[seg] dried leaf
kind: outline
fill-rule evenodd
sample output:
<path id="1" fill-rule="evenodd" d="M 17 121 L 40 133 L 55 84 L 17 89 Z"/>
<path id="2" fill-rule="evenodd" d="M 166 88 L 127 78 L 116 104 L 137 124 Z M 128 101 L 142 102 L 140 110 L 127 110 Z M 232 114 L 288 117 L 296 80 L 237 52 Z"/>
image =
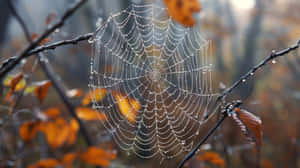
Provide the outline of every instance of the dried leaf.
<path id="1" fill-rule="evenodd" d="M 95 89 L 94 91 L 90 91 L 90 92 L 86 94 L 82 101 L 82 105 L 85 106 L 91 103 L 93 99 L 94 100 L 97 101 L 97 102 L 103 99 L 106 95 L 106 90 L 101 88 L 97 88 L 99 89 Z"/>
<path id="2" fill-rule="evenodd" d="M 77 89 L 73 89 L 68 91 L 66 92 L 68 93 L 66 93 L 69 98 L 78 98 L 82 96 L 83 94 L 83 92 L 81 90 Z"/>
<path id="3" fill-rule="evenodd" d="M 31 36 L 31 40 L 33 41 L 39 38 L 39 34 L 37 33 L 33 33 Z M 44 38 L 40 43 L 40 45 L 42 45 L 46 43 L 51 41 L 51 39 L 49 38 Z"/>
<path id="4" fill-rule="evenodd" d="M 37 87 L 35 88 L 34 92 L 37 98 L 42 102 L 45 98 L 47 96 L 49 87 L 52 85 L 51 81 L 47 80 L 45 81 L 43 81 L 36 84 Z"/>
<path id="5" fill-rule="evenodd" d="M 141 106 L 139 102 L 134 99 L 129 97 L 124 94 L 113 91 L 112 93 L 114 97 L 115 98 L 118 105 L 120 111 L 123 116 L 126 117 L 129 122 L 134 123 L 137 115 L 137 111 L 140 110 Z"/>
<path id="6" fill-rule="evenodd" d="M 102 113 L 90 108 L 84 107 L 78 107 L 76 108 L 76 112 L 78 116 L 78 117 L 84 120 L 106 120 L 106 116 Z"/>
<path id="7" fill-rule="evenodd" d="M 45 133 L 48 144 L 54 149 L 55 149 L 61 146 L 67 141 L 69 134 L 69 127 L 67 123 L 64 119 L 60 118 L 57 118 L 56 120 L 52 122 L 48 122 L 44 124 L 43 131 Z"/>
<path id="8" fill-rule="evenodd" d="M 17 92 L 25 89 L 26 85 L 26 81 L 23 77 L 16 85 L 14 91 Z"/>
<path id="9" fill-rule="evenodd" d="M 109 166 L 110 162 L 110 160 L 112 160 L 116 158 L 116 153 L 112 152 L 108 152 L 100 148 L 94 147 L 89 147 L 88 150 L 80 155 L 81 160 L 87 163 L 99 166 Z"/>
<path id="10" fill-rule="evenodd" d="M 200 12 L 201 8 L 201 6 L 198 0 L 164 0 L 164 2 L 168 9 L 168 11 L 175 21 L 176 21 L 185 26 L 189 26 L 188 27 L 195 25 L 195 21 L 193 17 L 193 14 L 197 12 Z"/>
<path id="11" fill-rule="evenodd" d="M 52 119 L 53 119 L 59 116 L 60 112 L 59 109 L 55 108 L 51 108 L 47 109 L 44 113 L 46 116 Z"/>
<path id="12" fill-rule="evenodd" d="M 46 18 L 46 22 L 45 20 L 46 25 L 49 25 L 52 21 L 52 20 L 56 18 L 56 14 L 54 13 L 50 13 Z"/>
<path id="13" fill-rule="evenodd" d="M 72 168 L 72 165 L 75 160 L 76 158 L 77 160 L 78 155 L 79 154 L 74 152 L 72 153 L 65 154 L 62 160 L 62 164 L 63 163 L 65 168 Z"/>
<path id="14" fill-rule="evenodd" d="M 20 137 L 26 142 L 28 143 L 29 142 L 35 137 L 39 129 L 39 122 L 35 122 L 29 121 L 31 122 L 27 122 L 22 125 L 19 130 Z"/>
<path id="15" fill-rule="evenodd" d="M 203 162 L 205 161 L 211 163 L 215 165 L 217 165 L 221 167 L 225 167 L 225 162 L 223 158 L 221 158 L 219 154 L 214 152 L 209 152 L 210 151 L 203 153 L 204 154 L 198 156 L 197 158 L 199 161 L 203 161 Z"/>
<path id="16" fill-rule="evenodd" d="M 74 144 L 76 140 L 77 136 L 77 133 L 79 129 L 79 125 L 77 121 L 74 119 L 73 118 L 70 122 L 69 127 L 69 135 L 67 141 L 69 145 Z"/>
<path id="17" fill-rule="evenodd" d="M 7 101 L 11 98 L 12 94 L 16 91 L 20 91 L 20 90 L 24 89 L 26 84 L 25 79 L 22 78 L 24 77 L 24 73 L 20 73 L 14 76 L 9 80 L 4 82 L 5 83 L 9 85 L 10 87 L 10 89 L 6 95 L 4 100 Z M 23 83 L 21 83 L 19 82 L 23 79 Z"/>
<path id="18" fill-rule="evenodd" d="M 44 160 L 40 160 L 36 163 L 29 166 L 27 167 L 30 168 L 54 168 L 60 165 L 60 162 L 55 159 L 42 159 Z"/>
<path id="19" fill-rule="evenodd" d="M 251 140 L 255 142 L 257 145 L 262 146 L 262 120 L 253 114 L 243 109 L 240 109 L 236 108 L 235 110 L 237 115 L 232 115 L 233 119 L 235 120 L 242 131 L 246 136 L 251 138 Z"/>

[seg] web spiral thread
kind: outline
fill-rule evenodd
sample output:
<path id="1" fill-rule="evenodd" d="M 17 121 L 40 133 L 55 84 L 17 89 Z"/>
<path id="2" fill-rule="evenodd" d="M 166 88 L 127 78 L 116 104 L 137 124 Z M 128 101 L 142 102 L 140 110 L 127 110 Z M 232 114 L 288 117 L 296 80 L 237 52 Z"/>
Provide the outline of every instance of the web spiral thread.
<path id="1" fill-rule="evenodd" d="M 150 158 L 156 155 L 166 158 L 173 158 L 186 151 L 190 151 L 194 145 L 202 125 L 206 122 L 212 100 L 216 97 L 212 89 L 212 66 L 209 61 L 210 43 L 199 32 L 198 28 L 186 28 L 176 23 L 168 14 L 167 9 L 152 5 L 132 5 L 126 9 L 110 16 L 97 30 L 94 37 L 93 57 L 91 63 L 90 85 L 91 90 L 100 89 L 105 89 L 107 93 L 105 99 L 99 102 L 93 100 L 93 107 L 106 114 L 107 120 L 102 123 L 112 135 L 116 143 L 123 149 L 133 153 L 143 158 Z M 122 105 L 129 106 L 127 115 L 121 112 Z"/>

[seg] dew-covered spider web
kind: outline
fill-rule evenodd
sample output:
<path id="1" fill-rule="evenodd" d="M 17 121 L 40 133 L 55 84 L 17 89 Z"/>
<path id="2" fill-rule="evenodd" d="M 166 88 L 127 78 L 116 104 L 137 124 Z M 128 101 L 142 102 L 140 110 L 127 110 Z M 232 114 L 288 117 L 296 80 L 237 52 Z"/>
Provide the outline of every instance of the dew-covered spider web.
<path id="1" fill-rule="evenodd" d="M 212 66 L 209 60 L 210 43 L 200 33 L 198 27 L 186 28 L 175 22 L 168 14 L 167 9 L 153 5 L 132 5 L 126 9 L 110 16 L 96 31 L 94 37 L 93 57 L 91 63 L 90 88 L 95 91 L 101 89 L 107 94 L 103 100 L 99 101 L 94 98 L 93 107 L 106 115 L 106 120 L 102 122 L 106 129 L 111 133 L 114 140 L 122 149 L 135 154 L 143 158 L 148 158 L 158 155 L 163 158 L 173 158 L 191 149 L 199 140 L 199 132 L 203 125 L 212 114 L 210 108 L 215 97 L 212 87 Z"/>

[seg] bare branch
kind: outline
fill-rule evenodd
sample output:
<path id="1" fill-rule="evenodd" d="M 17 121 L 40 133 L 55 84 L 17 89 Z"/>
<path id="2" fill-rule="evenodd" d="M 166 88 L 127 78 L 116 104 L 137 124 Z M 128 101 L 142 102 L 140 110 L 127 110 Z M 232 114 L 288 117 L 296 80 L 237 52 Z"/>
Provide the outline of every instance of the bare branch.
<path id="1" fill-rule="evenodd" d="M 182 168 L 186 162 L 194 156 L 202 144 L 204 144 L 209 137 L 213 134 L 216 129 L 220 126 L 227 116 L 227 115 L 225 112 L 222 117 L 209 131 L 206 135 L 192 151 L 187 154 L 183 161 L 179 164 L 178 168 Z"/>
<path id="2" fill-rule="evenodd" d="M 71 15 L 82 5 L 86 2 L 88 1 L 86 0 L 78 0 L 74 5 L 67 10 L 59 21 L 52 26 L 48 28 L 44 31 L 40 37 L 30 44 L 14 59 L 12 59 L 8 62 L 3 63 L 3 64 L 0 69 L 0 80 L 19 63 L 22 59 L 26 58 L 26 57 L 30 51 L 39 45 L 40 43 L 41 42 L 58 28 L 60 28 Z"/>
<path id="3" fill-rule="evenodd" d="M 299 39 L 296 44 L 290 47 L 277 52 L 276 51 L 272 51 L 272 53 L 258 64 L 253 67 L 244 75 L 230 87 L 226 89 L 223 93 L 219 95 L 215 103 L 215 105 L 224 98 L 230 93 L 238 86 L 246 80 L 251 76 L 258 70 L 266 65 L 267 65 L 267 63 L 277 58 L 285 55 L 299 48 L 300 44 L 300 39 Z M 193 150 L 187 154 L 183 161 L 182 161 L 178 167 L 178 168 L 182 168 L 186 162 L 190 159 L 195 155 L 197 151 L 200 147 L 213 133 L 221 124 L 227 116 L 225 113 L 224 113 L 221 119 L 216 123 L 214 127 L 209 130 L 209 131 L 205 136 Z"/>
<path id="4" fill-rule="evenodd" d="M 245 75 L 241 76 L 239 80 L 238 80 L 230 87 L 226 89 L 223 93 L 219 95 L 216 101 L 217 103 L 229 94 L 237 87 L 244 82 L 250 77 L 254 75 L 255 72 L 264 66 L 269 62 L 277 58 L 285 55 L 293 51 L 294 51 L 299 48 L 300 44 L 300 38 L 297 42 L 297 43 L 290 47 L 277 52 L 276 51 L 272 51 L 272 53 L 258 64 L 251 68 Z"/>
<path id="5" fill-rule="evenodd" d="M 10 10 L 16 19 L 19 23 L 23 30 L 26 38 L 30 43 L 31 41 L 30 34 L 28 29 L 25 23 L 18 13 L 17 12 L 14 6 L 12 1 L 10 0 L 8 1 L 7 2 L 8 6 Z"/>
<path id="6" fill-rule="evenodd" d="M 94 34 L 90 33 L 89 34 L 83 35 L 73 39 L 74 40 L 66 40 L 54 43 L 52 45 L 48 45 L 39 47 L 35 50 L 29 53 L 29 55 L 38 54 L 40 64 L 47 77 L 49 78 L 57 92 L 67 107 L 71 115 L 75 118 L 79 125 L 81 134 L 82 134 L 87 144 L 90 146 L 92 145 L 92 141 L 91 141 L 85 128 L 82 121 L 80 120 L 75 111 L 75 107 L 73 106 L 71 102 L 66 95 L 64 90 L 60 83 L 59 82 L 56 77 L 56 74 L 52 71 L 51 67 L 47 64 L 46 58 L 44 58 L 44 55 L 40 52 L 45 50 L 48 49 L 54 49 L 58 46 L 69 44 L 75 44 L 82 40 L 90 38 L 90 37 Z M 24 32 L 27 37 L 27 39 L 32 45 L 32 41 L 29 36 L 28 29 L 25 23 L 21 17 L 20 17 L 15 9 L 13 4 L 9 0 L 8 2 L 13 14 L 17 20 L 20 24 Z"/>
<path id="7" fill-rule="evenodd" d="M 79 125 L 81 134 L 82 134 L 88 146 L 92 146 L 93 144 L 89 137 L 86 129 L 85 128 L 83 123 L 79 118 L 76 113 L 75 108 L 66 95 L 62 85 L 61 85 L 57 79 L 56 74 L 55 74 L 47 63 L 47 59 L 41 52 L 39 55 L 39 62 L 44 72 L 50 81 L 52 82 L 53 86 L 66 106 L 72 116 L 73 117 L 75 118 Z"/>
<path id="8" fill-rule="evenodd" d="M 30 51 L 27 55 L 27 57 L 28 57 L 35 54 L 42 52 L 46 50 L 53 50 L 60 46 L 63 46 L 71 44 L 76 44 L 81 41 L 87 40 L 93 36 L 93 33 L 89 33 L 82 35 L 78 36 L 73 39 L 68 40 L 64 40 L 52 43 L 47 45 L 43 45 L 36 48 Z"/>

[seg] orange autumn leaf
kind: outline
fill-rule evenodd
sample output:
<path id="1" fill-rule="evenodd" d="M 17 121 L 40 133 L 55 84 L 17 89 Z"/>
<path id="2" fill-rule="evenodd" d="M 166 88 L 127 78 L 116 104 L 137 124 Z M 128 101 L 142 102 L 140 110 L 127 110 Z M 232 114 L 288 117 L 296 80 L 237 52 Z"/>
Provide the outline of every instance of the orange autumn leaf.
<path id="1" fill-rule="evenodd" d="M 100 148 L 94 147 L 89 147 L 88 150 L 80 155 L 81 160 L 85 162 L 93 165 L 102 166 L 109 166 L 111 160 L 115 159 L 116 157 L 116 153 L 112 152 L 108 152 Z"/>
<path id="2" fill-rule="evenodd" d="M 112 93 L 118 105 L 120 111 L 123 116 L 126 117 L 129 122 L 134 123 L 137 115 L 137 111 L 140 110 L 141 106 L 139 102 L 136 100 L 132 98 L 127 97 L 125 94 L 115 92 L 114 90 Z"/>
<path id="3" fill-rule="evenodd" d="M 39 38 L 39 34 L 37 33 L 33 33 L 31 36 L 31 40 L 33 41 Z M 46 43 L 51 41 L 51 39 L 49 38 L 44 38 L 40 43 L 40 45 L 42 45 Z"/>
<path id="4" fill-rule="evenodd" d="M 62 160 L 62 164 L 63 164 L 65 168 L 72 168 L 72 165 L 75 160 L 76 158 L 77 160 L 78 155 L 79 154 L 74 152 L 72 153 L 65 154 Z"/>
<path id="5" fill-rule="evenodd" d="M 44 123 L 43 128 L 43 130 L 42 130 L 46 136 L 46 139 L 49 145 L 54 149 L 55 149 L 63 145 L 67 140 L 69 136 L 69 127 L 67 123 L 64 119 L 61 118 L 57 118 L 55 121 L 51 122 Z"/>
<path id="6" fill-rule="evenodd" d="M 191 27 L 192 26 L 195 24 L 195 21 L 193 17 L 193 14 L 197 12 L 200 12 L 201 8 L 201 6 L 198 0 L 164 0 L 164 2 L 166 6 L 168 9 L 168 11 L 175 21 L 176 21 L 185 26 Z"/>
<path id="7" fill-rule="evenodd" d="M 243 109 L 235 109 L 237 115 L 234 115 L 232 116 L 234 120 L 235 120 L 240 128 L 244 134 L 257 144 L 257 145 L 262 146 L 262 120 L 253 114 Z"/>
<path id="8" fill-rule="evenodd" d="M 70 98 L 78 98 L 82 96 L 83 94 L 84 93 L 80 90 L 78 89 L 74 89 L 67 91 L 66 95 Z"/>
<path id="9" fill-rule="evenodd" d="M 39 122 L 35 122 L 29 121 L 31 122 L 27 122 L 22 125 L 19 130 L 20 137 L 26 142 L 30 142 L 36 135 L 39 130 Z"/>
<path id="10" fill-rule="evenodd" d="M 48 92 L 49 89 L 52 84 L 51 81 L 47 80 L 45 81 L 43 81 L 36 84 L 37 87 L 35 88 L 34 92 L 37 98 L 42 102 L 45 98 L 47 96 Z"/>
<path id="11" fill-rule="evenodd" d="M 75 143 L 77 137 L 77 133 L 79 129 L 79 125 L 77 121 L 74 119 L 73 118 L 70 122 L 69 127 L 69 135 L 67 141 L 68 144 L 70 145 Z"/>
<path id="12" fill-rule="evenodd" d="M 36 163 L 29 166 L 27 167 L 30 168 L 54 168 L 60 165 L 60 162 L 55 159 L 42 159 L 44 160 L 40 160 Z"/>
<path id="13" fill-rule="evenodd" d="M 44 39 L 38 44 L 43 45 L 46 43 L 51 41 L 51 38 L 46 38 Z"/>
<path id="14" fill-rule="evenodd" d="M 53 119 L 59 116 L 60 112 L 59 109 L 55 108 L 50 108 L 48 109 L 44 112 L 46 116 L 52 119 Z"/>
<path id="15" fill-rule="evenodd" d="M 76 112 L 79 118 L 85 120 L 106 120 L 106 116 L 102 113 L 90 108 L 84 107 L 77 107 L 76 110 Z"/>
<path id="16" fill-rule="evenodd" d="M 10 89 L 6 95 L 4 100 L 7 101 L 8 101 L 9 98 L 10 100 L 12 93 L 13 95 L 14 91 L 19 91 L 25 88 L 26 87 L 22 84 L 24 83 L 19 84 L 22 79 L 23 79 L 24 75 L 24 73 L 20 73 L 16 75 L 17 76 L 12 77 L 10 81 L 9 80 Z M 25 80 L 22 81 L 25 82 Z"/>
<path id="17" fill-rule="evenodd" d="M 210 151 L 203 153 L 204 154 L 198 156 L 197 158 L 199 161 L 203 161 L 203 162 L 205 161 L 215 165 L 217 165 L 221 167 L 225 167 L 225 163 L 224 159 L 221 158 L 219 154 L 214 152 L 209 152 Z"/>
<path id="18" fill-rule="evenodd" d="M 89 92 L 89 93 L 86 94 L 82 101 L 82 105 L 85 106 L 91 103 L 93 101 L 91 100 L 99 101 L 103 99 L 106 95 L 106 90 L 101 88 L 98 88 L 94 90 Z"/>

